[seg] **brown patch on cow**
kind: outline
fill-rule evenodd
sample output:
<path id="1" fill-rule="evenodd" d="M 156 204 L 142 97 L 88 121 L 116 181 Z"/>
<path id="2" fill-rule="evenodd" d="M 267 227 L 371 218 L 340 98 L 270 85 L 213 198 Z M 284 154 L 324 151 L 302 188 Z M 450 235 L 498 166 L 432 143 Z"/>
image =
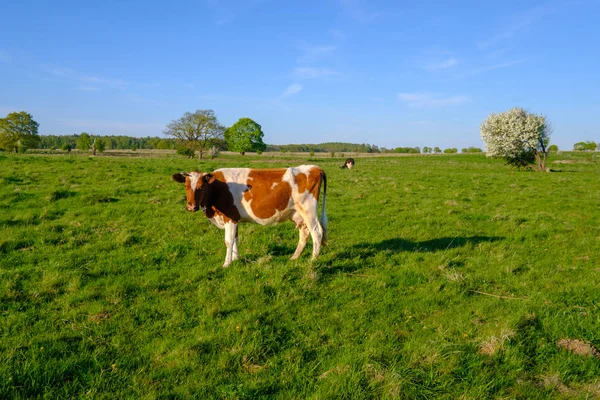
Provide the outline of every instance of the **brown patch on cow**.
<path id="1" fill-rule="evenodd" d="M 212 173 L 212 174 L 216 180 L 218 180 L 222 182 L 226 182 L 226 180 L 223 173 L 220 171 L 216 171 Z"/>
<path id="2" fill-rule="evenodd" d="M 295 177 L 298 188 L 298 193 L 303 193 L 307 190 L 312 193 L 316 200 L 318 199 L 320 190 L 322 169 L 316 168 L 311 168 L 308 173 L 308 177 L 305 173 L 300 173 Z"/>
<path id="3" fill-rule="evenodd" d="M 563 348 L 578 355 L 589 356 L 593 356 L 600 359 L 600 352 L 594 347 L 590 344 L 578 339 L 562 339 L 557 342 L 558 346 Z"/>
<path id="4" fill-rule="evenodd" d="M 250 203 L 250 206 L 255 216 L 262 219 L 267 219 L 273 216 L 278 211 L 286 209 L 288 206 L 292 191 L 290 184 L 282 180 L 286 170 L 284 169 L 266 169 L 264 170 L 251 170 L 249 174 L 247 185 L 248 185 L 248 190 L 244 192 L 243 196 L 246 201 Z"/>

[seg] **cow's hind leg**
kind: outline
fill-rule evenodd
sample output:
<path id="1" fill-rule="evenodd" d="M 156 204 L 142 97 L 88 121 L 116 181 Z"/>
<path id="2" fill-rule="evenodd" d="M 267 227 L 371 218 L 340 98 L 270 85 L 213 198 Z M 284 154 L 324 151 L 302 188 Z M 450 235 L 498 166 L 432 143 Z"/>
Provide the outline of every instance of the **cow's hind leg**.
<path id="1" fill-rule="evenodd" d="M 296 260 L 300 256 L 304 249 L 306 245 L 308 238 L 310 234 L 309 230 L 303 220 L 299 223 L 297 223 L 299 231 L 299 242 L 297 247 L 292 257 L 291 258 L 292 260 Z"/>
<path id="2" fill-rule="evenodd" d="M 300 207 L 297 208 L 297 212 L 301 217 L 304 223 L 305 229 L 307 229 L 311 236 L 313 244 L 312 259 L 316 259 L 320 252 L 324 231 L 318 219 L 315 206 L 313 210 L 309 211 L 308 212 Z M 294 216 L 294 221 L 296 221 L 298 217 Z M 300 247 L 301 241 L 299 244 L 299 249 Z M 302 245 L 302 250 L 304 247 Z"/>
<path id="3" fill-rule="evenodd" d="M 316 215 L 315 217 L 308 219 L 308 217 L 305 221 L 307 228 L 309 231 L 312 239 L 313 245 L 312 260 L 316 259 L 320 252 L 323 236 L 323 229 Z"/>
<path id="4" fill-rule="evenodd" d="M 238 259 L 237 238 L 237 224 L 232 221 L 225 223 L 225 242 L 227 250 L 226 255 L 225 261 L 222 267 L 227 267 L 234 260 Z"/>

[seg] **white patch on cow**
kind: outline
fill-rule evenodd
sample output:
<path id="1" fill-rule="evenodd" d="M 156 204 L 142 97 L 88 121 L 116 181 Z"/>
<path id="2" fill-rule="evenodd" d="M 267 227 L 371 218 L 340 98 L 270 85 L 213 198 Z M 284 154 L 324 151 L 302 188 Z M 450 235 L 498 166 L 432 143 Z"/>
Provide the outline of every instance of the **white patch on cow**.
<path id="1" fill-rule="evenodd" d="M 228 186 L 230 192 L 234 200 L 234 204 L 237 208 L 243 220 L 247 220 L 245 214 L 244 209 L 241 205 L 241 199 L 243 199 L 243 195 L 248 189 L 248 179 L 251 170 L 248 168 L 225 168 L 217 170 L 222 173 Z"/>
<path id="2" fill-rule="evenodd" d="M 279 182 L 274 182 L 271 186 L 271 190 L 272 190 L 274 189 L 278 186 Z"/>
<path id="3" fill-rule="evenodd" d="M 302 203 L 307 199 L 312 198 L 314 201 L 314 197 L 308 188 L 302 193 L 300 193 L 296 180 L 296 176 L 300 174 L 304 174 L 308 180 L 310 169 L 319 167 L 312 165 L 300 165 L 302 166 L 292 168 L 288 168 L 288 172 L 284 176 L 284 180 L 291 184 L 292 190 L 292 196 L 296 202 L 300 201 Z"/>
<path id="4" fill-rule="evenodd" d="M 191 188 L 194 192 L 197 188 L 198 182 L 201 178 L 201 173 L 194 171 L 193 171 L 188 174 L 190 180 L 190 184 Z"/>
<path id="5" fill-rule="evenodd" d="M 224 229 L 225 227 L 225 225 L 223 217 L 220 215 L 215 215 L 214 217 L 209 219 L 212 223 L 220 229 Z"/>

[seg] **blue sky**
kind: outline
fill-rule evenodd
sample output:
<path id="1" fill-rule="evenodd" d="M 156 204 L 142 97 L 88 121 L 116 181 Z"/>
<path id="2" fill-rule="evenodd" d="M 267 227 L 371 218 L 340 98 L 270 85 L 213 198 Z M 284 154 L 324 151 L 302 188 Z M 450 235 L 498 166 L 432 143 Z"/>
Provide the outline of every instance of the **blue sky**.
<path id="1" fill-rule="evenodd" d="M 230 125 L 242 117 L 249 117 L 262 125 L 267 144 L 338 142 L 372 143 L 387 148 L 400 146 L 483 147 L 478 127 L 490 112 L 503 112 L 517 105 L 547 116 L 553 125 L 552 143 L 569 150 L 576 141 L 600 139 L 600 0 L 550 1 L 427 1 L 415 2 L 344 0 L 298 1 L 147 1 L 21 1 L 3 1 L 0 28 L 0 116 L 25 109 L 40 123 L 40 134 L 88 133 L 139 136 L 161 136 L 165 125 L 190 110 L 213 109 L 222 125 Z"/>

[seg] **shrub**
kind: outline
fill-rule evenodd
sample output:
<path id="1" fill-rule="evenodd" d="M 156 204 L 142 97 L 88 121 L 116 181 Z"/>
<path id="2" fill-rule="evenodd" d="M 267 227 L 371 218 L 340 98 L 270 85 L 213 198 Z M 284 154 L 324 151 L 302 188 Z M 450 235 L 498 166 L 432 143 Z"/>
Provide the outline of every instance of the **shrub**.
<path id="1" fill-rule="evenodd" d="M 592 141 L 588 141 L 586 142 L 579 142 L 574 144 L 574 150 L 577 151 L 595 151 L 597 147 L 596 143 Z"/>
<path id="2" fill-rule="evenodd" d="M 181 155 L 186 156 L 189 158 L 193 158 L 195 154 L 195 151 L 189 148 L 185 147 L 179 147 L 176 152 L 177 154 Z"/>

